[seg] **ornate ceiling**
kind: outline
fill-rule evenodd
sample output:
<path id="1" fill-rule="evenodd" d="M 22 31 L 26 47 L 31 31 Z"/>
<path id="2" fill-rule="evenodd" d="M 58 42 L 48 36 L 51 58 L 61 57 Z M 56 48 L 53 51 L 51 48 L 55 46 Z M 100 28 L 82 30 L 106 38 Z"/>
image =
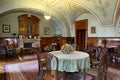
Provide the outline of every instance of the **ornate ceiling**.
<path id="1" fill-rule="evenodd" d="M 85 13 L 90 13 L 95 16 L 100 23 L 105 26 L 108 25 L 114 25 L 117 18 L 120 13 L 120 0 L 18 0 L 1 0 L 0 3 L 0 16 L 2 16 L 10 14 L 24 12 L 34 14 L 38 16 L 44 17 L 43 16 L 43 15 L 46 10 L 46 6 L 48 2 L 49 4 L 49 10 L 52 17 L 52 21 L 57 22 L 62 22 L 60 23 L 66 27 L 73 26 L 74 21 L 80 16 Z"/>

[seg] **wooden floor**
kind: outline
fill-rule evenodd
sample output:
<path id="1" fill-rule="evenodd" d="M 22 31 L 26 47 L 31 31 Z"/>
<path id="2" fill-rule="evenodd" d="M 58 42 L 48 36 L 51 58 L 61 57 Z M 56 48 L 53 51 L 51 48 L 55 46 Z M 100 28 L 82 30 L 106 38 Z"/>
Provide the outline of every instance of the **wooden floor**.
<path id="1" fill-rule="evenodd" d="M 20 62 L 34 60 L 32 59 L 28 58 L 30 59 L 25 59 L 21 60 L 19 56 L 15 56 L 17 57 L 7 58 L 0 58 L 0 80 L 5 80 L 4 77 L 5 77 L 4 74 L 4 65 L 13 63 L 17 63 Z M 110 65 L 108 66 L 119 70 L 120 70 L 120 63 L 114 62 L 111 61 Z M 27 56 L 34 56 L 35 54 L 31 55 L 24 55 L 24 57 Z M 34 59 L 35 59 L 35 58 L 34 57 Z"/>
<path id="2" fill-rule="evenodd" d="M 31 59 L 33 58 L 25 59 L 21 59 L 21 57 L 19 56 L 14 56 L 16 57 L 6 58 L 0 58 L 0 80 L 5 80 L 4 69 L 4 65 L 9 64 L 21 62 L 33 60 L 36 58 Z M 34 56 L 35 54 L 31 55 L 25 55 L 22 57 L 29 56 Z"/>
<path id="3" fill-rule="evenodd" d="M 110 67 L 120 70 L 120 61 L 119 63 L 111 62 L 109 67 Z"/>

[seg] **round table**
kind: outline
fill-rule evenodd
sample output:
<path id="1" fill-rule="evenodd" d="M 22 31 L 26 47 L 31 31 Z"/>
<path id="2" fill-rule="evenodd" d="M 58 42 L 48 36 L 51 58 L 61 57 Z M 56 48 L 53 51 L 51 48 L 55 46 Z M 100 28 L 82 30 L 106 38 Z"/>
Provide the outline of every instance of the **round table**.
<path id="1" fill-rule="evenodd" d="M 57 57 L 58 59 L 59 64 L 58 71 L 72 72 L 76 72 L 85 71 L 89 69 L 90 69 L 90 58 L 88 53 L 80 51 L 74 51 L 73 53 L 67 54 L 63 53 L 60 51 L 51 51 L 53 52 L 48 52 L 50 53 Z M 56 61 L 53 59 L 51 64 L 53 71 L 55 69 L 55 65 Z"/>

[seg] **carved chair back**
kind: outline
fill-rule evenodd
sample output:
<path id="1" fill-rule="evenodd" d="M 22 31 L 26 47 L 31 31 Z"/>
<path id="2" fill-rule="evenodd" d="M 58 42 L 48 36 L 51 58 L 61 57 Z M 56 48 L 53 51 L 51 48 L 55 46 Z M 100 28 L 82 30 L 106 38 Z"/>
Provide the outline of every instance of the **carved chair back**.
<path id="1" fill-rule="evenodd" d="M 109 62 L 109 55 L 108 57 L 107 53 L 102 52 L 100 56 L 99 65 L 98 69 L 97 80 L 106 80 L 107 78 L 107 73 Z"/>
<path id="2" fill-rule="evenodd" d="M 38 75 L 40 75 L 41 80 L 58 80 L 58 58 L 49 53 L 41 53 L 37 51 L 38 67 Z M 52 70 L 51 67 L 51 60 L 54 58 L 56 60 L 57 64 L 54 66 L 56 66 L 56 70 Z"/>

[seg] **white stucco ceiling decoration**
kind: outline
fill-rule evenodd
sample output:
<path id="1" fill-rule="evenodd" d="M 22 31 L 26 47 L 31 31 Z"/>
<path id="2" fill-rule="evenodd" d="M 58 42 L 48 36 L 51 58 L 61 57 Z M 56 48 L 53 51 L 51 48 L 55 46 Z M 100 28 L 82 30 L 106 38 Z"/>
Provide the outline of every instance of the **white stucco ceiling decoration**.
<path id="1" fill-rule="evenodd" d="M 119 12 L 117 10 L 120 5 L 118 4 L 120 3 L 119 0 L 88 0 L 88 2 L 95 3 L 91 6 L 94 8 L 91 8 L 98 17 L 100 21 L 103 25 L 113 25 L 115 21 L 113 20 L 115 19 L 114 15 L 117 15 L 115 14 Z"/>
<path id="2" fill-rule="evenodd" d="M 54 13 L 56 12 L 57 13 L 56 16 L 58 15 L 60 16 L 61 15 L 66 18 L 68 23 L 69 23 L 75 20 L 73 19 L 78 16 L 74 16 L 79 13 L 79 15 L 78 15 L 79 17 L 80 13 L 87 12 L 89 11 L 93 13 L 100 19 L 101 23 L 106 25 L 107 24 L 112 24 L 115 12 L 114 12 L 117 6 L 118 7 L 119 7 L 117 3 L 119 0 L 21 0 L 18 4 L 18 1 L 16 0 L 1 0 L 0 3 L 1 4 L 0 7 L 0 12 L 4 13 L 1 11 L 5 11 L 10 8 L 6 7 L 9 6 L 12 10 L 12 7 L 16 7 L 17 10 L 16 4 L 19 8 L 25 8 L 29 7 L 30 8 L 28 5 L 32 6 L 31 7 L 31 8 L 35 8 L 39 7 L 40 10 L 44 11 L 46 10 L 44 10 L 47 4 L 47 1 L 48 1 L 50 9 L 51 9 L 51 14 L 51 16 L 53 12 L 52 11 L 56 11 Z M 32 7 L 33 6 L 35 7 Z M 59 11 L 59 14 L 58 13 Z"/>
<path id="3" fill-rule="evenodd" d="M 102 25 L 111 25 L 113 26 L 118 16 L 116 15 L 120 13 L 119 12 L 120 0 L 20 0 L 21 1 L 15 0 L 0 0 L 0 16 L 2 16 L 14 13 L 25 12 L 34 14 L 39 16 L 43 16 L 43 15 L 46 10 L 47 1 L 48 1 L 49 5 L 48 4 L 49 8 L 52 18 L 53 21 L 56 20 L 60 21 L 66 28 L 66 31 L 70 31 L 70 29 L 72 29 L 74 21 L 81 15 L 85 13 L 90 13 L 94 15 Z M 67 32 L 67 34 L 70 34 L 70 32 Z M 55 23 L 57 24 L 56 21 Z"/>

